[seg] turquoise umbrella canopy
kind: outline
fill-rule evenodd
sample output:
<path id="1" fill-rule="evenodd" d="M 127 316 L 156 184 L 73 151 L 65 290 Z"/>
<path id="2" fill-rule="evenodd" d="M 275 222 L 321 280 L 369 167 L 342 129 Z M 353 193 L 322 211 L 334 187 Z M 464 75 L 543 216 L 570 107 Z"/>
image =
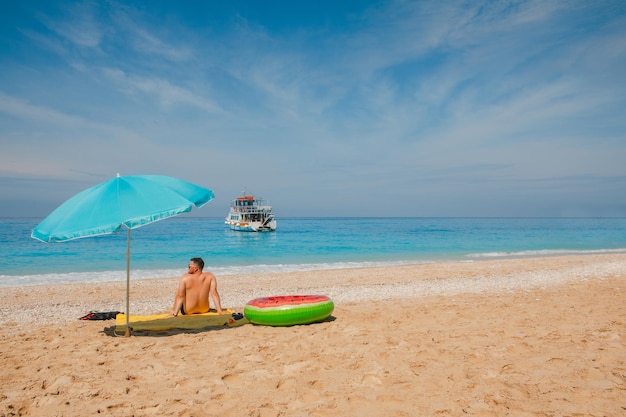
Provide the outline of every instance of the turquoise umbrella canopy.
<path id="1" fill-rule="evenodd" d="M 128 323 L 129 319 L 130 253 L 130 230 L 136 228 L 190 211 L 193 206 L 201 207 L 215 197 L 211 190 L 176 178 L 156 175 L 120 176 L 118 176 L 81 192 L 68 200 L 56 209 L 32 230 L 31 237 L 44 242 L 59 242 L 88 237 L 109 234 L 120 231 L 124 226 L 128 229 L 127 248 L 127 279 L 126 320 L 127 336 L 130 336 Z"/>
<path id="2" fill-rule="evenodd" d="M 132 229 L 160 220 L 190 211 L 194 205 L 199 208 L 215 197 L 212 191 L 191 183 L 171 177 L 155 175 L 139 175 L 137 176 L 118 176 L 81 192 L 68 200 L 55 210 L 33 229 L 31 236 L 44 242 L 64 241 L 118 232 L 123 226 Z"/>

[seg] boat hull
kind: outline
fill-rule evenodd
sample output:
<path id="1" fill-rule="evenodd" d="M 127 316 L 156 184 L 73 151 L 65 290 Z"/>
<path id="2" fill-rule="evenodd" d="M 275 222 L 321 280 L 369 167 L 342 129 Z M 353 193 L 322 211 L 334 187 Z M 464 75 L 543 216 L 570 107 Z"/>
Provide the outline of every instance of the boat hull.
<path id="1" fill-rule="evenodd" d="M 252 232 L 267 232 L 276 230 L 276 221 L 274 220 L 263 226 L 262 222 L 244 222 L 226 221 L 225 223 L 229 225 L 230 229 L 235 231 Z"/>

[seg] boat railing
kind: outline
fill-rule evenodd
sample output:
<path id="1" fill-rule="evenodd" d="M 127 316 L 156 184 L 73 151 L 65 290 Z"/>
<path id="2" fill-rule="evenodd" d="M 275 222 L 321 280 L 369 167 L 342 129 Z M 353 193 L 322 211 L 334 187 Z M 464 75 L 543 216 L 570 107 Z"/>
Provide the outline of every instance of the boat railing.
<path id="1" fill-rule="evenodd" d="M 231 206 L 231 208 L 234 212 L 249 213 L 258 213 L 271 212 L 272 208 L 271 206 L 263 205 L 235 205 Z"/>

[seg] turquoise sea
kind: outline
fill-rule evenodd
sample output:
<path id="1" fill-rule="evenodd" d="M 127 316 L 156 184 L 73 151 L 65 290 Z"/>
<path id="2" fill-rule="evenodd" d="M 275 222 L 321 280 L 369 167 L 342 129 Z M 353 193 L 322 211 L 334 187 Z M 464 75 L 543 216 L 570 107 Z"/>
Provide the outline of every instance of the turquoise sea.
<path id="1" fill-rule="evenodd" d="M 220 218 L 203 218 L 184 215 L 158 222 L 131 231 L 131 279 L 175 277 L 185 272 L 189 257 L 203 256 L 208 269 L 217 275 L 272 272 L 455 261 L 476 261 L 485 259 L 599 253 L 626 252 L 626 218 L 278 218 L 278 231 L 267 233 L 250 233 L 230 231 Z M 31 229 L 42 219 L 22 218 L 0 218 L 0 286 L 32 285 L 70 282 L 123 281 L 126 277 L 127 232 L 60 243 L 43 243 L 30 238 Z"/>

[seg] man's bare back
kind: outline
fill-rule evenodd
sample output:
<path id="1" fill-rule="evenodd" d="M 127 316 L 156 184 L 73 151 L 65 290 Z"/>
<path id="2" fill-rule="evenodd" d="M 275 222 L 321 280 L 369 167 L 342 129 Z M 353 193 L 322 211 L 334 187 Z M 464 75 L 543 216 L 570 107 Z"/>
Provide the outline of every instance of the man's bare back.
<path id="1" fill-rule="evenodd" d="M 181 277 L 178 288 L 172 313 L 175 317 L 178 313 L 186 314 L 207 313 L 210 309 L 209 297 L 214 301 L 216 311 L 220 314 L 223 313 L 219 294 L 217 290 L 217 281 L 214 275 L 209 272 L 202 272 L 204 264 L 201 258 L 193 258 L 189 263 L 188 268 L 188 272 Z"/>

